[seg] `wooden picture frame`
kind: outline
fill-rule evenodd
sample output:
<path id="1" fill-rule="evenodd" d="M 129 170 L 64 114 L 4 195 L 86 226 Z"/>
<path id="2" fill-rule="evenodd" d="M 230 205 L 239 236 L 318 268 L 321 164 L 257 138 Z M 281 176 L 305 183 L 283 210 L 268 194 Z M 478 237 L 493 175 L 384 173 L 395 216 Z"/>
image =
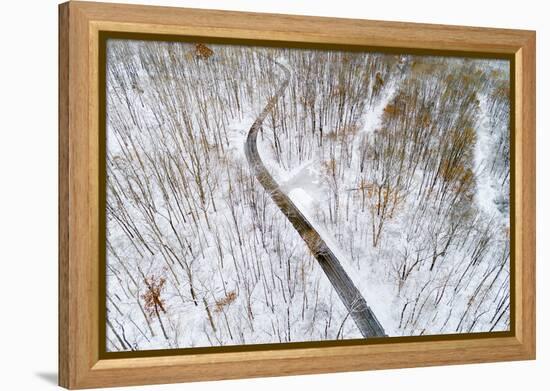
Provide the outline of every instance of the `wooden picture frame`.
<path id="1" fill-rule="evenodd" d="M 70 389 L 301 374 L 532 359 L 535 354 L 535 32 L 531 31 L 296 16 L 70 1 L 59 6 L 59 385 Z M 513 126 L 513 184 L 512 281 L 512 331 L 503 335 L 468 338 L 394 339 L 391 343 L 353 344 L 333 344 L 329 346 L 300 345 L 291 349 L 247 349 L 225 352 L 198 352 L 193 354 L 111 358 L 103 358 L 100 349 L 102 308 L 100 302 L 101 216 L 100 172 L 103 168 L 100 133 L 101 92 L 99 88 L 99 63 L 101 34 L 106 31 L 120 33 L 160 34 L 168 36 L 188 36 L 218 39 L 353 46 L 420 53 L 449 52 L 508 56 L 514 65 L 511 81 L 513 94 L 511 118 Z"/>

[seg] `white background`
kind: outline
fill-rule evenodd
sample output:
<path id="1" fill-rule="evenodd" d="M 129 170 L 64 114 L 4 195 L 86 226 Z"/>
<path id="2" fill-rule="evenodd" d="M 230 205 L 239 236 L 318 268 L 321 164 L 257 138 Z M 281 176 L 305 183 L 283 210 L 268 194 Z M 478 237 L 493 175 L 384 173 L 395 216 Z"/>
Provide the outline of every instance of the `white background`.
<path id="1" fill-rule="evenodd" d="M 0 390 L 38 390 L 55 388 L 57 369 L 57 1 L 53 0 L 4 1 L 1 6 L 0 111 L 0 263 L 0 363 L 1 367 Z M 550 370 L 550 351 L 547 332 L 550 307 L 548 301 L 550 278 L 547 262 L 550 254 L 549 208 L 545 202 L 550 197 L 550 154 L 546 151 L 550 145 L 548 129 L 548 99 L 550 88 L 545 70 L 549 70 L 548 53 L 548 15 L 544 1 L 462 0 L 453 2 L 414 0 L 371 1 L 345 0 L 318 1 L 276 0 L 216 0 L 144 1 L 134 0 L 138 3 L 205 8 L 434 23 L 529 29 L 537 31 L 537 168 L 537 260 L 537 301 L 538 361 L 488 364 L 321 375 L 203 383 L 139 388 L 161 390 L 213 390 L 298 389 L 343 389 L 349 387 L 373 390 L 481 390 L 543 389 Z"/>

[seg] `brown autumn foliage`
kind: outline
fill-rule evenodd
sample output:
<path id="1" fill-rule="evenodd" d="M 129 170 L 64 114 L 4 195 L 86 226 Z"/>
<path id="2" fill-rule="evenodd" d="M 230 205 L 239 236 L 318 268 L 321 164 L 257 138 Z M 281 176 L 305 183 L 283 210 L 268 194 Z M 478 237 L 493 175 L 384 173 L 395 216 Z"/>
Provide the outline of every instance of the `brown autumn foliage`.
<path id="1" fill-rule="evenodd" d="M 197 58 L 202 59 L 209 59 L 214 53 L 212 49 L 201 43 L 197 43 L 196 45 L 195 43 L 195 54 Z"/>
<path id="2" fill-rule="evenodd" d="M 226 296 L 221 299 L 216 301 L 216 305 L 215 312 L 218 313 L 222 311 L 224 307 L 228 306 L 229 305 L 234 302 L 237 297 L 237 295 L 235 291 L 231 291 L 226 294 Z"/>
<path id="3" fill-rule="evenodd" d="M 149 315 L 152 316 L 160 311 L 166 313 L 164 300 L 161 297 L 161 293 L 164 287 L 166 281 L 165 278 L 158 278 L 153 275 L 153 276 L 144 279 L 147 289 L 147 290 L 142 296 L 144 303 L 145 308 Z"/>

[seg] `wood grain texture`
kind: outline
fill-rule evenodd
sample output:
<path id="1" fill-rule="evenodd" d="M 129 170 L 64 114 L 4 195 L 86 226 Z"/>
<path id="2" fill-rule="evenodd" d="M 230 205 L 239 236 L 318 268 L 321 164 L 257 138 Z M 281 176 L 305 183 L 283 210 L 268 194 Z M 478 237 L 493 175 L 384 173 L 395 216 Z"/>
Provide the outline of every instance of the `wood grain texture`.
<path id="1" fill-rule="evenodd" d="M 59 7 L 59 321 L 59 384 L 67 388 L 83 388 L 298 374 L 529 359 L 535 356 L 535 32 L 527 31 L 311 17 L 79 2 L 68 2 Z M 515 337 L 352 346 L 227 353 L 211 353 L 181 356 L 100 360 L 98 351 L 99 219 L 98 171 L 100 159 L 99 153 L 98 88 L 98 33 L 105 30 L 277 41 L 356 45 L 383 47 L 492 53 L 513 55 L 516 63 L 515 82 L 515 214 Z"/>
<path id="2" fill-rule="evenodd" d="M 68 359 L 70 355 L 69 350 L 69 324 L 68 303 L 66 299 L 69 295 L 69 287 L 68 266 L 69 254 L 68 250 L 69 242 L 69 224 L 68 220 L 69 212 L 69 197 L 68 182 L 69 174 L 68 163 L 69 99 L 69 93 L 68 88 L 69 84 L 68 69 L 69 71 L 68 29 L 69 25 L 68 16 L 69 6 L 61 6 L 59 10 L 59 41 L 58 45 L 59 55 L 59 75 L 58 79 L 59 87 L 59 105 L 58 109 L 59 129 L 58 149 L 59 153 L 58 170 L 58 223 L 59 229 L 58 242 L 58 250 L 59 264 L 58 268 L 59 294 L 58 310 L 59 316 L 59 350 L 58 354 L 59 384 L 69 384 L 68 375 L 70 371 Z"/>
<path id="3" fill-rule="evenodd" d="M 536 304 L 535 300 L 536 286 L 536 185 L 536 98 L 536 41 L 534 32 L 516 56 L 521 56 L 521 84 L 521 88 L 516 88 L 517 100 L 521 103 L 521 107 L 516 109 L 516 122 L 520 127 L 519 136 L 521 140 L 522 151 L 521 161 L 516 160 L 522 171 L 522 183 L 516 183 L 516 192 L 522 191 L 521 202 L 522 214 L 516 217 L 522 223 L 521 232 L 516 232 L 517 237 L 522 236 L 516 241 L 521 243 L 521 252 L 515 261 L 522 268 L 521 281 L 517 281 L 518 290 L 521 294 L 521 304 L 516 306 L 522 310 L 521 320 L 517 323 L 521 324 L 522 329 L 516 332 L 531 357 L 535 359 L 536 347 L 536 321 L 535 312 Z"/>

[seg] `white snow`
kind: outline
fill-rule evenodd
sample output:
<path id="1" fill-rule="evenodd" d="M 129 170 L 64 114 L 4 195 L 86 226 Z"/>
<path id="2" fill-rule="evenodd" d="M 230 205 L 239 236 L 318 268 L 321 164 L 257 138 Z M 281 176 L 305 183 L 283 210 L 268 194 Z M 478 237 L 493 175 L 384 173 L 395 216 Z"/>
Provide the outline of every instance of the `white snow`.
<path id="1" fill-rule="evenodd" d="M 483 279 L 499 258 L 508 242 L 501 230 L 488 224 L 493 239 L 472 268 L 466 268 L 491 216 L 503 224 L 507 219 L 494 202 L 502 191 L 487 166 L 487 156 L 493 153 L 497 129 L 492 129 L 485 96 L 481 95 L 473 162 L 476 182 L 472 210 L 478 216 L 472 233 L 459 232 L 461 243 L 453 243 L 437 261 L 433 271 L 429 270 L 433 251 L 442 251 L 447 231 L 434 228 L 450 222 L 440 219 L 431 199 L 424 215 L 418 215 L 417 190 L 422 177 L 431 168 L 417 167 L 409 191 L 386 222 L 377 248 L 372 240 L 376 215 L 370 154 L 364 172 L 359 172 L 359 149 L 364 140 L 371 145 L 383 121 L 384 108 L 396 97 L 406 75 L 406 56 L 402 68 L 384 73 L 385 86 L 371 104 L 364 100 L 342 126 L 338 113 L 340 84 L 347 76 L 340 66 L 354 66 L 352 74 L 370 77 L 386 69 L 376 61 L 369 73 L 363 68 L 372 54 L 356 53 L 356 62 L 345 62 L 342 54 L 332 52 L 316 62 L 302 59 L 321 55 L 317 52 L 215 45 L 212 60 L 196 60 L 190 44 L 112 41 L 109 60 L 121 79 L 110 77 L 107 144 L 109 155 L 108 211 L 107 310 L 113 329 L 107 328 L 108 350 L 152 349 L 361 338 L 351 318 L 342 325 L 348 313 L 306 245 L 250 172 L 243 149 L 250 127 L 280 81 L 280 70 L 270 62 L 270 57 L 293 71 L 289 92 L 281 99 L 278 116 L 266 120 L 258 139 L 258 151 L 268 170 L 333 251 L 390 336 L 448 333 L 489 330 L 492 308 L 502 300 L 506 307 L 507 269 L 489 286 L 496 272 Z M 143 295 L 148 291 L 143 279 L 154 276 L 166 279 L 161 295 L 166 312 L 147 315 Z M 310 116 L 311 98 L 317 110 L 324 103 L 323 129 Z M 468 312 L 470 298 L 478 285 L 483 293 L 476 296 L 476 308 Z M 399 278 L 409 266 L 413 270 L 398 291 Z M 296 145 L 306 139 L 300 157 Z M 507 316 L 494 329 L 505 329 Z M 448 61 L 450 70 L 463 60 Z M 308 71 L 320 73 L 304 81 Z M 332 162 L 340 171 L 333 175 L 330 169 Z M 454 293 L 464 272 L 459 292 Z M 280 138 L 276 151 L 274 134 Z M 163 336 L 160 319 L 168 336 Z M 124 348 L 118 337 L 128 342 Z M 167 185 L 169 177 L 175 190 Z"/>
<path id="2" fill-rule="evenodd" d="M 507 216 L 502 214 L 498 209 L 495 201 L 499 195 L 498 185 L 496 179 L 490 173 L 490 167 L 488 167 L 488 161 L 486 157 L 491 155 L 491 148 L 496 142 L 497 133 L 492 134 L 491 129 L 490 118 L 488 114 L 487 101 L 487 96 L 484 94 L 480 94 L 480 113 L 477 129 L 477 138 L 474 153 L 474 164 L 477 181 L 477 191 L 475 195 L 475 200 L 478 206 L 489 216 L 498 219 L 502 224 L 507 224 Z"/>

